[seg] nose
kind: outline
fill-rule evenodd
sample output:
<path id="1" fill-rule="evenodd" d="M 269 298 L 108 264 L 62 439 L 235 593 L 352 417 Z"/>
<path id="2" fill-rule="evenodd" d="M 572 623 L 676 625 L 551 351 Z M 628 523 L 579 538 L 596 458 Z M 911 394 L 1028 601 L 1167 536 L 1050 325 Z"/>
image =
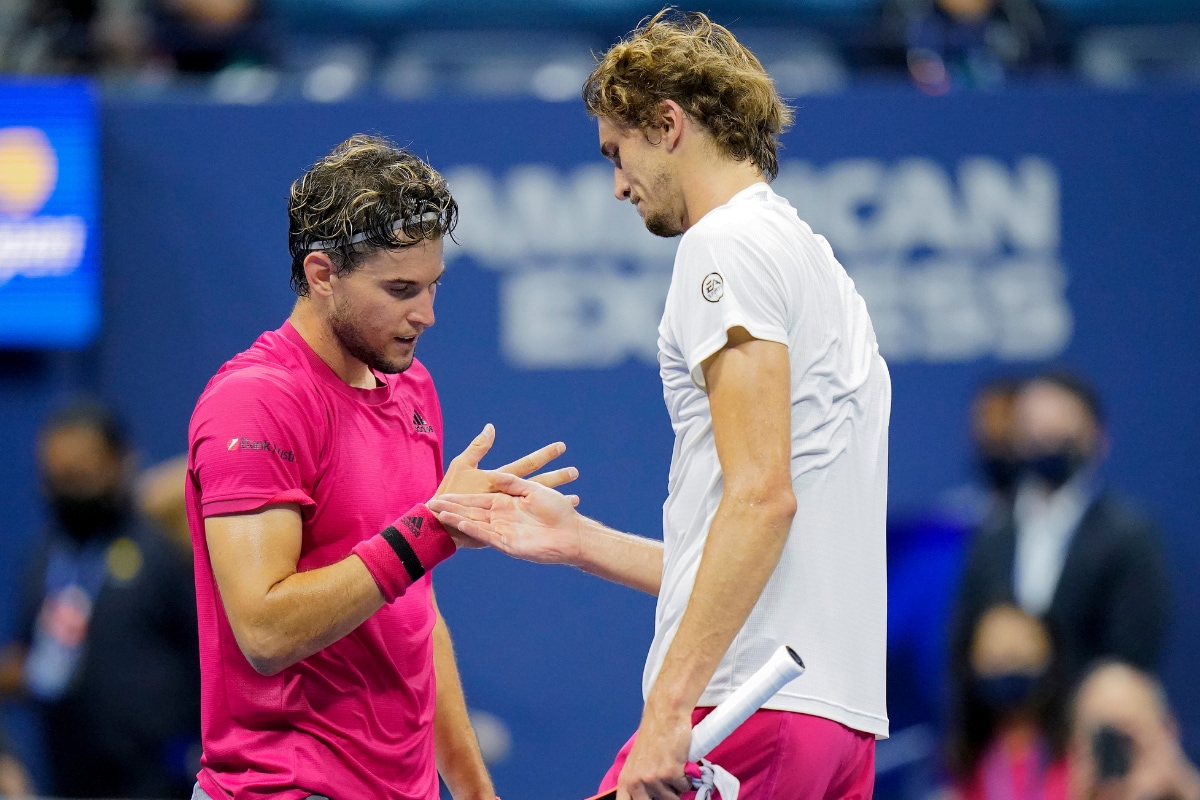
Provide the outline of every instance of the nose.
<path id="1" fill-rule="evenodd" d="M 614 196 L 617 200 L 622 201 L 629 199 L 631 195 L 631 187 L 623 174 L 622 170 L 618 168 L 614 168 Z"/>
<path id="2" fill-rule="evenodd" d="M 433 326 L 435 322 L 434 305 L 435 286 L 430 286 L 420 293 L 410 309 L 408 316 L 409 323 L 416 327 L 424 329 Z"/>

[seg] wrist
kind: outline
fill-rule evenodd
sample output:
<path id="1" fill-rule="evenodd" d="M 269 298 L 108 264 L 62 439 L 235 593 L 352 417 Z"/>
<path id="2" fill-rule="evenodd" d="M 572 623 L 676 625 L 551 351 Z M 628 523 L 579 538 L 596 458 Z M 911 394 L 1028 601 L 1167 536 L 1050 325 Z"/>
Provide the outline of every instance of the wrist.
<path id="1" fill-rule="evenodd" d="M 647 698 L 644 712 L 645 716 L 665 721 L 686 718 L 690 720 L 691 714 L 695 707 L 696 698 L 676 687 L 661 685 L 656 681 L 655 687 Z"/>
<path id="2" fill-rule="evenodd" d="M 449 534 L 440 524 L 434 514 L 423 504 L 416 506 L 379 534 L 361 542 L 353 548 L 352 553 L 360 558 L 375 581 L 385 601 L 389 603 L 405 593 L 410 586 L 456 551 L 456 546 Z"/>
<path id="3" fill-rule="evenodd" d="M 575 512 L 574 525 L 570 532 L 571 538 L 575 544 L 574 549 L 565 553 L 564 563 L 576 568 L 587 571 L 597 563 L 593 550 L 597 537 L 603 529 L 604 525 Z"/>

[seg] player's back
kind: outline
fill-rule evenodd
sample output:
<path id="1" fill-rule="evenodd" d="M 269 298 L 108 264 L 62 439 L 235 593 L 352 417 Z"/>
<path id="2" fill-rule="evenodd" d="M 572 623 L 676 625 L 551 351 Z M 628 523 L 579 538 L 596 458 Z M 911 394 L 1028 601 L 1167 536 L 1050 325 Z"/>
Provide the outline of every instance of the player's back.
<path id="1" fill-rule="evenodd" d="M 791 405 L 791 474 L 798 510 L 780 564 L 700 701 L 704 706 L 720 702 L 782 644 L 796 646 L 809 668 L 806 676 L 786 688 L 769 706 L 831 718 L 857 729 L 885 735 L 884 670 L 886 630 L 885 512 L 890 381 L 864 303 L 823 238 L 813 234 L 788 203 L 765 184 L 755 184 L 700 220 L 681 240 L 660 333 L 660 367 L 676 439 L 664 519 L 666 550 L 663 585 L 645 683 L 649 688 L 682 615 L 723 486 L 700 364 L 724 346 L 728 329 L 743 327 L 755 338 L 786 344 L 789 353 Z"/>

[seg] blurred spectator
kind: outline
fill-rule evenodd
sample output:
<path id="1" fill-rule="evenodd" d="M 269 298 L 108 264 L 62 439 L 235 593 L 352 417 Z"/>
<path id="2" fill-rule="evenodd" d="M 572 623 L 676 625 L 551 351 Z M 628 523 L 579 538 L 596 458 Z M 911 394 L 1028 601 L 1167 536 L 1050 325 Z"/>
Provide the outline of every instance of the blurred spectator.
<path id="1" fill-rule="evenodd" d="M 1090 672 L 1080 687 L 1074 704 L 1071 749 L 1072 800 L 1200 800 L 1200 775 L 1182 751 L 1178 727 L 1169 709 L 1162 686 L 1150 675 L 1125 664 L 1110 662 L 1098 666 Z"/>
<path id="2" fill-rule="evenodd" d="M 0 797 L 13 798 L 21 798 L 29 796 L 33 793 L 33 787 L 28 774 L 21 763 L 14 755 L 6 734 L 0 727 Z"/>
<path id="3" fill-rule="evenodd" d="M 6 0 L 8 36 L 0 41 L 0 69 L 24 73 L 88 73 L 112 69 L 133 70 L 139 68 L 148 55 L 153 30 L 143 8 L 143 0 Z"/>
<path id="4" fill-rule="evenodd" d="M 239 61 L 262 62 L 268 55 L 267 31 L 258 0 L 4 0 L 0 14 L 0 70 L 28 73 L 134 74 L 145 71 L 214 72 Z"/>
<path id="5" fill-rule="evenodd" d="M 1011 75 L 1028 73 L 1061 61 L 1049 31 L 1047 13 L 1031 0 L 893 0 L 885 6 L 881 36 L 886 61 L 907 70 L 913 83 L 928 93 L 941 94 L 956 86 L 989 88 L 1001 85 Z"/>
<path id="6" fill-rule="evenodd" d="M 979 468 L 991 500 L 1005 507 L 1011 502 L 1018 480 L 1019 462 L 1016 450 L 1016 429 L 1014 409 L 1020 383 L 1010 378 L 1000 378 L 989 382 L 978 390 L 971 404 L 971 437 L 975 450 Z"/>
<path id="7" fill-rule="evenodd" d="M 1016 483 L 1017 467 L 1015 453 L 1013 407 L 1019 383 L 1003 376 L 979 386 L 970 404 L 969 427 L 977 476 L 970 482 L 946 493 L 937 505 L 914 515 L 893 515 L 888 522 L 888 580 L 889 584 L 888 635 L 889 715 L 896 731 L 920 724 L 938 727 L 943 721 L 946 704 L 948 634 L 956 590 L 959 584 L 967 545 L 973 533 L 990 517 L 1008 513 Z"/>
<path id="8" fill-rule="evenodd" d="M 1093 390 L 1079 379 L 1063 374 L 1047 374 L 1027 382 L 1016 395 L 1016 450 L 1021 462 L 1021 476 L 1011 511 L 992 518 L 975 537 L 963 579 L 952 641 L 954 659 L 964 659 L 982 611 L 998 603 L 1012 603 L 1032 615 L 1045 618 L 1060 637 L 1067 684 L 1073 686 L 1089 663 L 1101 657 L 1117 657 L 1149 670 L 1159 656 L 1168 615 L 1167 578 L 1161 547 L 1153 525 L 1105 488 L 1096 473 L 1108 449 L 1099 402 Z"/>
<path id="9" fill-rule="evenodd" d="M 193 554 L 192 543 L 187 517 L 185 490 L 187 470 L 187 455 L 183 454 L 162 462 L 143 471 L 137 481 L 137 503 L 141 513 L 156 524 L 179 548 L 184 557 L 190 561 Z"/>
<path id="10" fill-rule="evenodd" d="M 160 56 L 169 58 L 174 69 L 188 73 L 212 73 L 239 62 L 263 63 L 269 56 L 268 33 L 258 0 L 156 0 L 151 7 L 155 17 L 156 43 Z"/>
<path id="11" fill-rule="evenodd" d="M 1019 797 L 1066 800 L 1068 793 L 1068 775 L 1065 746 L 1061 660 L 1050 632 L 1043 622 L 1011 605 L 998 605 L 984 612 L 975 628 L 966 659 L 955 665 L 961 695 L 955 698 L 955 713 L 950 735 L 950 765 L 954 779 L 954 795 L 961 800 L 1008 800 Z"/>
<path id="12" fill-rule="evenodd" d="M 971 534 L 991 517 L 1009 512 L 1019 478 L 1020 463 L 1016 450 L 1015 402 L 1020 386 L 1019 380 L 1004 376 L 987 381 L 978 388 L 971 401 L 969 413 L 970 439 L 977 480 L 948 492 L 943 498 L 943 506 L 969 529 L 965 532 Z"/>
<path id="13" fill-rule="evenodd" d="M 132 456 L 125 434 L 111 413 L 99 406 L 81 404 L 66 408 L 51 417 L 39 436 L 38 463 L 53 521 L 28 566 L 17 629 L 19 638 L 0 662 L 0 690 L 28 693 L 44 722 L 53 794 L 65 797 L 186 797 L 194 778 L 189 752 L 199 738 L 199 688 L 196 617 L 190 567 L 171 542 L 136 516 L 132 490 Z"/>

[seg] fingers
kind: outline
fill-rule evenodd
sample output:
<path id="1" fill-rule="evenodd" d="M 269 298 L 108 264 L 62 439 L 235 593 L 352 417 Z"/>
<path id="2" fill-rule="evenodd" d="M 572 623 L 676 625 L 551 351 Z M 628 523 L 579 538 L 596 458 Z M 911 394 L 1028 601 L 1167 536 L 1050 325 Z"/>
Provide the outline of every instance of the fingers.
<path id="1" fill-rule="evenodd" d="M 492 515 L 489 510 L 445 500 L 439 498 L 428 504 L 429 509 L 440 517 L 444 513 L 452 514 L 459 518 L 481 522 L 490 523 Z"/>
<path id="2" fill-rule="evenodd" d="M 482 459 L 491 448 L 495 437 L 495 430 L 492 424 L 488 422 L 480 433 L 454 461 L 459 461 L 469 467 L 476 468 Z"/>
<path id="3" fill-rule="evenodd" d="M 626 798 L 630 800 L 679 800 L 683 793 L 692 789 L 690 782 L 685 777 L 684 782 L 686 789 L 679 789 L 674 786 L 676 781 L 665 782 L 659 781 L 634 782 L 629 788 L 618 787 L 617 799 Z"/>
<path id="4" fill-rule="evenodd" d="M 479 522 L 461 517 L 449 512 L 438 515 L 438 520 L 442 525 L 454 528 L 483 545 L 497 547 L 504 543 L 504 537 L 489 526 Z"/>
<path id="5" fill-rule="evenodd" d="M 579 475 L 578 471 L 574 466 L 534 475 L 529 480 L 543 486 L 553 488 L 573 481 L 577 479 Z"/>
<path id="6" fill-rule="evenodd" d="M 436 513 L 444 510 L 451 511 L 457 511 L 465 507 L 489 510 L 493 508 L 495 502 L 500 496 L 493 494 L 444 494 L 431 499 L 426 504 L 428 508 Z"/>
<path id="7" fill-rule="evenodd" d="M 566 451 L 566 445 L 560 441 L 545 446 L 507 465 L 500 467 L 498 471 L 522 477 L 537 471 Z"/>
<path id="8" fill-rule="evenodd" d="M 515 474 L 496 471 L 490 474 L 493 491 L 502 493 L 516 497 L 524 497 L 532 494 L 542 487 L 538 483 L 519 477 Z M 467 503 L 473 505 L 475 503 Z"/>
<path id="9" fill-rule="evenodd" d="M 580 503 L 580 496 L 571 494 L 573 495 L 567 495 L 565 496 L 568 501 L 572 506 L 577 508 Z"/>

